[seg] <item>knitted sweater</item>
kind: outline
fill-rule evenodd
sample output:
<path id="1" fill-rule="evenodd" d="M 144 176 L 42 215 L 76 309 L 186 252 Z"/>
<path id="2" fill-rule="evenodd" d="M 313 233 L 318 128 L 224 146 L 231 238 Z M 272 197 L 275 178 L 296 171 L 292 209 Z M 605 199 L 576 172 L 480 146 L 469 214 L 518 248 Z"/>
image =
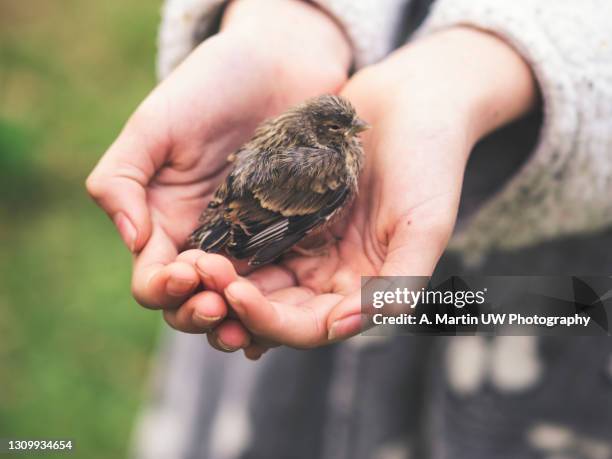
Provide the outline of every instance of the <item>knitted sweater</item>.
<path id="1" fill-rule="evenodd" d="M 197 336 L 172 332 L 164 342 L 154 377 L 154 396 L 143 412 L 135 436 L 134 457 L 141 459 L 210 457 L 215 459 L 292 458 L 350 459 L 429 458 L 612 459 L 612 344 L 607 337 L 511 337 L 393 338 L 386 340 L 357 337 L 340 344 L 304 352 L 280 347 L 256 364 L 206 348 Z M 457 24 L 468 24 L 497 33 L 515 47 L 532 66 L 543 96 L 543 122 L 535 125 L 532 117 L 478 145 L 469 164 L 461 205 L 472 208 L 452 241 L 452 247 L 471 257 L 494 249 L 511 249 L 562 236 L 597 231 L 612 223 L 612 204 L 608 198 L 612 182 L 612 138 L 612 28 L 605 23 L 612 17 L 611 0 L 437 0 L 417 34 L 426 34 Z M 315 0 L 338 19 L 352 41 L 357 69 L 380 60 L 406 37 L 419 9 L 427 0 Z M 488 259 L 479 272 L 513 274 L 609 271 L 612 259 L 601 247 L 612 242 L 612 233 L 580 242 L 579 252 L 563 243 L 543 244 Z M 160 36 L 159 75 L 163 78 L 205 37 L 213 32 L 224 0 L 166 0 Z M 442 275 L 461 271 L 453 256 L 441 260 Z M 513 176 L 500 178 L 499 162 L 512 166 Z M 495 162 L 495 167 L 473 168 L 480 158 Z M 471 198 L 484 188 L 488 191 L 485 200 Z"/>
<path id="2" fill-rule="evenodd" d="M 524 0 L 507 1 L 491 0 L 437 0 L 416 35 L 425 35 L 458 24 L 466 24 L 494 32 L 513 46 L 531 66 L 537 79 L 543 99 L 543 121 L 535 147 L 526 161 L 500 189 L 483 203 L 456 232 L 449 247 L 473 258 L 493 250 L 518 248 L 560 236 L 599 231 L 612 224 L 612 75 L 612 28 L 609 23 L 612 12 L 612 3 L 608 0 L 582 0 L 578 8 L 573 0 L 542 1 Z M 345 29 L 352 43 L 356 68 L 376 62 L 396 47 L 407 26 L 406 16 L 416 0 L 316 0 L 318 4 L 333 15 Z M 158 74 L 163 79 L 203 39 L 214 32 L 214 19 L 224 4 L 225 0 L 166 0 L 159 38 Z"/>

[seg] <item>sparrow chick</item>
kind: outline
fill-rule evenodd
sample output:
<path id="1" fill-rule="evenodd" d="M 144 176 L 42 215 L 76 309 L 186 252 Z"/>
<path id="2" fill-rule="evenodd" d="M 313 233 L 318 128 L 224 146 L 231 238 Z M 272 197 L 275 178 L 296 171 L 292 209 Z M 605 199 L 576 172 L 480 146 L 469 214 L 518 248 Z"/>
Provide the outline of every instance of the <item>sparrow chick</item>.
<path id="1" fill-rule="evenodd" d="M 200 225 L 190 237 L 190 245 L 212 253 L 226 249 L 228 254 L 238 259 L 249 259 L 249 265 L 258 265 L 270 262 L 292 247 L 307 235 L 330 224 L 344 206 L 350 203 L 357 190 L 358 179 L 363 163 L 363 151 L 358 134 L 368 128 L 368 124 L 358 118 L 352 105 L 343 97 L 324 95 L 307 101 L 290 109 L 276 118 L 265 121 L 256 130 L 253 138 L 230 157 L 233 167 L 225 181 L 220 185 L 200 219 Z"/>

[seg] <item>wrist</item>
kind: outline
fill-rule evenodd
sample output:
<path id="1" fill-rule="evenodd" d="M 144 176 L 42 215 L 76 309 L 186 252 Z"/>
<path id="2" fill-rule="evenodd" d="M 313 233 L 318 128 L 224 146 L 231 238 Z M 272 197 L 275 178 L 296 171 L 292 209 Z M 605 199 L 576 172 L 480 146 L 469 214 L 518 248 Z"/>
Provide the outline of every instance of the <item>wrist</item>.
<path id="1" fill-rule="evenodd" d="M 449 118 L 460 120 L 470 142 L 475 143 L 483 136 L 525 114 L 534 106 L 537 99 L 537 92 L 535 80 L 528 65 L 512 47 L 495 35 L 469 27 L 456 27 L 439 32 L 418 40 L 392 54 L 382 65 L 389 66 L 385 73 L 393 76 L 393 81 L 386 84 L 397 89 L 397 93 L 406 98 L 411 104 L 449 112 Z"/>
<path id="2" fill-rule="evenodd" d="M 438 33 L 423 39 L 423 43 L 433 56 L 430 60 L 430 74 L 433 79 L 445 79 L 448 83 L 448 96 L 465 114 L 474 143 L 497 128 L 518 118 L 532 109 L 536 100 L 536 85 L 531 69 L 514 48 L 500 38 L 490 33 L 470 27 L 455 27 Z"/>
<path id="3" fill-rule="evenodd" d="M 334 73 L 346 79 L 351 64 L 352 54 L 348 40 L 339 26 L 330 16 L 315 6 L 302 0 L 233 0 L 227 7 L 221 26 L 221 32 L 235 36 L 249 44 L 255 53 L 268 60 L 280 62 L 286 67 L 310 67 L 310 71 Z"/>

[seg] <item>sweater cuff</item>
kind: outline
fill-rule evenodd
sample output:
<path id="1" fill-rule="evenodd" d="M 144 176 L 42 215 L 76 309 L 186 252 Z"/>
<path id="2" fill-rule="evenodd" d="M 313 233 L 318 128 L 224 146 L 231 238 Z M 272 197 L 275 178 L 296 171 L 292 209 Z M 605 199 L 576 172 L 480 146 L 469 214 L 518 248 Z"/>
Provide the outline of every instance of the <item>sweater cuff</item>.
<path id="1" fill-rule="evenodd" d="M 166 0 L 162 9 L 161 20 L 158 35 L 157 74 L 159 80 L 166 78 L 190 53 L 200 42 L 217 32 L 221 17 L 228 0 Z"/>
<path id="2" fill-rule="evenodd" d="M 580 144 L 588 130 L 585 122 L 597 123 L 597 104 L 602 108 L 604 102 L 596 100 L 597 62 L 606 60 L 604 23 L 599 28 L 591 22 L 598 13 L 589 0 L 577 5 L 572 2 L 534 2 L 530 0 L 503 2 L 496 0 L 437 0 L 429 18 L 417 34 L 424 35 L 452 26 L 467 25 L 490 31 L 504 39 L 520 53 L 533 70 L 542 94 L 544 119 L 535 151 L 512 179 L 478 211 L 454 237 L 449 246 L 475 261 L 491 250 L 517 248 L 557 236 L 600 229 L 611 222 L 610 205 L 603 202 L 610 188 L 598 187 L 591 181 L 602 174 L 599 170 L 606 160 L 604 151 L 591 144 Z M 591 81 L 585 81 L 583 69 L 590 68 Z"/>
<path id="3" fill-rule="evenodd" d="M 343 28 L 352 45 L 354 60 L 354 67 L 358 69 L 381 59 L 390 52 L 397 43 L 405 19 L 404 14 L 411 0 L 317 0 L 313 2 L 333 17 Z M 157 67 L 158 78 L 163 79 L 202 41 L 217 32 L 222 14 L 228 0 L 166 0 L 162 12 L 162 19 L 159 31 Z"/>

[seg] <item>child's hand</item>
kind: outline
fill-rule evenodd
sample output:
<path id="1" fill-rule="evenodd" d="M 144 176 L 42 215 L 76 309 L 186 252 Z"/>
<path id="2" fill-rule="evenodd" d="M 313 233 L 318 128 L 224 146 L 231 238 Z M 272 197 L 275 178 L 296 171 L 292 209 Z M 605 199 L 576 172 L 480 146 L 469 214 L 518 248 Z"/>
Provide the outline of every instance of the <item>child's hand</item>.
<path id="1" fill-rule="evenodd" d="M 194 266 L 194 251 L 176 256 L 227 168 L 227 156 L 247 139 L 256 125 L 265 118 L 278 113 L 298 102 L 318 94 L 337 92 L 345 82 L 350 60 L 350 48 L 338 27 L 327 15 L 302 1 L 275 0 L 264 2 L 244 0 L 231 3 L 226 13 L 220 33 L 199 46 L 175 72 L 149 95 L 133 115 L 119 137 L 102 158 L 87 180 L 87 190 L 113 220 L 126 244 L 134 254 L 133 293 L 138 302 L 149 308 L 176 308 L 194 292 L 200 280 Z M 190 305 L 216 300 L 223 314 L 225 308 L 222 300 L 209 292 L 199 294 L 190 300 Z M 195 320 L 188 325 L 191 331 L 203 330 L 203 322 Z"/>
<path id="2" fill-rule="evenodd" d="M 244 327 L 234 320 L 218 325 L 212 336 L 213 345 L 227 349 L 230 342 L 244 347 L 248 357 L 256 358 L 272 343 L 304 348 L 322 345 L 354 335 L 360 330 L 360 276 L 431 275 L 452 233 L 457 212 L 466 161 L 476 141 L 490 131 L 528 111 L 535 98 L 535 85 L 528 67 L 509 45 L 489 34 L 466 28 L 456 28 L 424 39 L 395 53 L 384 62 L 358 73 L 341 93 L 352 101 L 361 116 L 374 126 L 365 136 L 366 166 L 360 181 L 360 194 L 343 226 L 334 229 L 339 240 L 323 258 L 293 257 L 276 266 L 264 267 L 246 277 L 253 282 L 237 278 L 229 262 L 217 264 L 208 274 L 219 286 Z"/>

